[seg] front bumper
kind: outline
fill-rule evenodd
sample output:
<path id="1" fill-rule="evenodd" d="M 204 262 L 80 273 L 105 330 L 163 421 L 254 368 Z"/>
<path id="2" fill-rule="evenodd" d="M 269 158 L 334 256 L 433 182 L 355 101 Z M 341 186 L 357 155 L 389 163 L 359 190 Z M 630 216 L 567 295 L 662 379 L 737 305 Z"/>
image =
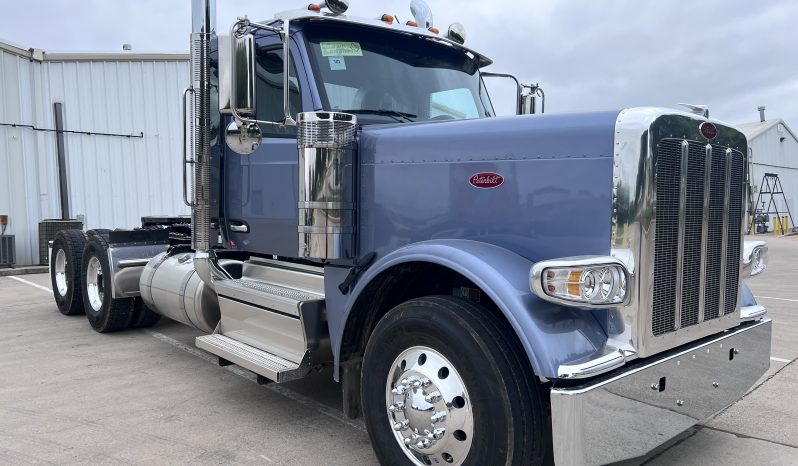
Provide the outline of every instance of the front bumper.
<path id="1" fill-rule="evenodd" d="M 766 317 L 758 321 L 746 323 L 721 335 L 696 342 L 652 361 L 641 361 L 641 365 L 575 386 L 551 389 L 551 406 L 555 461 L 557 465 L 585 465 L 604 464 L 642 456 L 695 424 L 705 420 L 741 398 L 769 367 L 772 321 Z"/>

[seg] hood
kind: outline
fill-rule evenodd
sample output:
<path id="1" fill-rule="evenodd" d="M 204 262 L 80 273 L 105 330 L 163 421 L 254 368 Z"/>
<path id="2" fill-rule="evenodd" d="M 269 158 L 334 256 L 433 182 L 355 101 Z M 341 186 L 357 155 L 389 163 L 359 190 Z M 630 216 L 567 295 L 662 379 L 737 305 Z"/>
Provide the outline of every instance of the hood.
<path id="1" fill-rule="evenodd" d="M 609 254 L 613 149 L 615 124 L 619 111 L 580 114 L 511 116 L 484 119 L 363 126 L 359 139 L 360 179 L 360 253 L 375 251 L 381 254 L 413 242 L 445 238 L 470 239 L 499 245 L 534 261 L 572 255 Z"/>

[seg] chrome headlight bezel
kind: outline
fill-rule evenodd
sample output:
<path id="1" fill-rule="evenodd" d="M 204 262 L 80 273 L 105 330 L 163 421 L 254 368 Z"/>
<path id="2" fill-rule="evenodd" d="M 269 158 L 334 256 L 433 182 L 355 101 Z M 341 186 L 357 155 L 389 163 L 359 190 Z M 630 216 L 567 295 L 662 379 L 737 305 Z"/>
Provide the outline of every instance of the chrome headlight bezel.
<path id="1" fill-rule="evenodd" d="M 757 240 L 755 241 L 744 241 L 742 268 L 742 274 L 743 278 L 753 277 L 762 273 L 766 268 L 768 260 L 768 247 L 766 241 Z"/>
<path id="2" fill-rule="evenodd" d="M 611 256 L 578 256 L 537 262 L 530 270 L 530 287 L 533 293 L 542 299 L 558 304 L 582 308 L 599 308 L 618 307 L 628 304 L 630 296 L 629 283 L 629 273 L 623 261 Z M 579 291 L 579 295 L 567 293 L 577 287 Z M 558 292 L 562 285 L 565 285 L 566 293 Z M 573 279 L 576 274 L 580 275 L 578 281 Z M 568 277 L 565 282 L 563 277 Z"/>

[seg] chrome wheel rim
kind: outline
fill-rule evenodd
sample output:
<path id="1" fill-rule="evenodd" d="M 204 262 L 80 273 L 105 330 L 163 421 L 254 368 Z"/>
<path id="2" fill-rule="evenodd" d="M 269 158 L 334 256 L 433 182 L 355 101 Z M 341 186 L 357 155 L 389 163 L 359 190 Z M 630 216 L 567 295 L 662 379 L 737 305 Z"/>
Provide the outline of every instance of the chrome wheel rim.
<path id="1" fill-rule="evenodd" d="M 389 372 L 386 384 L 386 410 L 389 426 L 405 454 L 415 465 L 446 464 L 462 464 L 468 455 L 473 437 L 474 425 L 473 414 L 467 390 L 462 378 L 452 363 L 438 351 L 425 346 L 414 346 L 402 352 L 394 361 Z"/>
<path id="2" fill-rule="evenodd" d="M 104 283 L 102 269 L 99 259 L 96 257 L 91 257 L 88 263 L 87 268 L 86 284 L 89 303 L 92 309 L 97 312 L 102 308 L 102 306 L 104 295 Z"/>
<path id="3" fill-rule="evenodd" d="M 56 289 L 60 296 L 66 296 L 68 289 L 66 274 L 66 269 L 67 265 L 66 254 L 62 248 L 57 251 L 54 267 Z"/>

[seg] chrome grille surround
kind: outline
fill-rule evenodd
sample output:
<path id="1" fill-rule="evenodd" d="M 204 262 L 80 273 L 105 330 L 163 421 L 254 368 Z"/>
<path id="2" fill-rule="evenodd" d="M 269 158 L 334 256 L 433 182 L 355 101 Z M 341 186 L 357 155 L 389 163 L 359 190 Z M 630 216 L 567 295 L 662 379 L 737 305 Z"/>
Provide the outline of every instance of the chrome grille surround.
<path id="1" fill-rule="evenodd" d="M 628 348 L 642 358 L 727 329 L 739 323 L 740 273 L 747 179 L 747 142 L 743 134 L 733 128 L 717 122 L 718 136 L 710 142 L 700 135 L 699 126 L 705 119 L 697 115 L 661 108 L 635 108 L 621 111 L 616 122 L 613 187 L 612 255 L 624 261 L 630 274 L 630 304 L 617 310 L 624 323 L 622 332 L 609 338 L 620 348 Z M 701 260 L 708 253 L 715 260 Z M 727 293 L 734 294 L 730 299 L 724 299 Z M 741 182 L 727 183 L 730 178 Z"/>

